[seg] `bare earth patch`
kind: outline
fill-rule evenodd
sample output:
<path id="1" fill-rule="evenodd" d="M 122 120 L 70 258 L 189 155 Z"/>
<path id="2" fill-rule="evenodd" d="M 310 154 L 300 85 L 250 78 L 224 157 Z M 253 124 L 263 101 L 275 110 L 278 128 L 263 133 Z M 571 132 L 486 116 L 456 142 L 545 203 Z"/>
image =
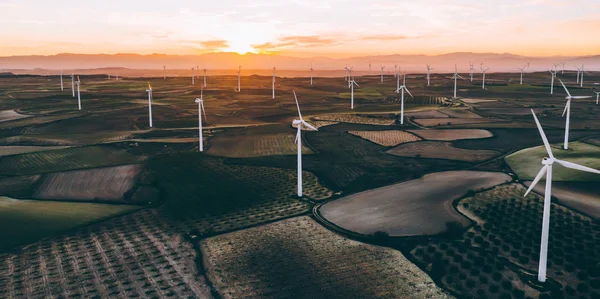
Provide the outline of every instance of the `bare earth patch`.
<path id="1" fill-rule="evenodd" d="M 0 122 L 2 122 L 20 119 L 30 117 L 33 115 L 29 115 L 21 114 L 13 110 L 3 110 L 5 111 L 0 111 Z"/>
<path id="2" fill-rule="evenodd" d="M 487 160 L 496 156 L 500 153 L 489 150 L 472 150 L 456 148 L 449 142 L 427 141 L 421 141 L 419 142 L 409 143 L 400 145 L 387 151 L 388 154 L 405 157 L 432 158 L 437 159 L 460 160 L 460 161 L 475 162 Z"/>
<path id="3" fill-rule="evenodd" d="M 385 131 L 347 131 L 351 134 L 362 138 L 383 146 L 395 146 L 402 143 L 411 142 L 420 140 L 422 139 L 412 134 L 405 131 L 393 130 L 387 130 Z"/>
<path id="4" fill-rule="evenodd" d="M 38 152 L 48 150 L 60 149 L 67 148 L 64 146 L 0 146 L 0 156 L 4 156 L 34 152 Z"/>
<path id="5" fill-rule="evenodd" d="M 493 135 L 492 133 L 486 130 L 474 129 L 447 129 L 443 130 L 407 130 L 427 140 L 444 141 L 451 141 L 465 139 L 476 139 L 492 137 Z"/>
<path id="6" fill-rule="evenodd" d="M 446 118 L 450 117 L 446 114 L 442 113 L 437 110 L 427 110 L 423 111 L 411 112 L 405 114 L 407 117 L 411 117 L 416 119 L 431 118 Z"/>
<path id="7" fill-rule="evenodd" d="M 453 118 L 482 118 L 481 116 L 471 111 L 467 108 L 443 108 L 439 110 L 439 111 Z"/>
<path id="8" fill-rule="evenodd" d="M 142 169 L 142 165 L 125 165 L 122 166 L 73 171 L 45 174 L 43 177 L 39 186 L 34 194 L 34 198 L 47 199 L 95 200 L 93 199 L 112 200 L 120 201 L 124 199 L 124 193 L 131 189 L 135 183 L 135 179 Z"/>
<path id="9" fill-rule="evenodd" d="M 381 231 L 385 232 L 392 236 L 401 236 L 434 235 L 446 232 L 448 223 L 454 222 L 465 228 L 470 222 L 455 210 L 451 204 L 454 200 L 466 194 L 470 190 L 486 189 L 511 180 L 510 176 L 503 173 L 470 171 L 450 171 L 430 174 L 422 178 L 358 193 L 327 203 L 319 208 L 319 212 L 325 219 L 338 226 L 347 230 L 366 235 Z"/>
<path id="10" fill-rule="evenodd" d="M 475 124 L 480 124 L 491 123 L 502 122 L 503 120 L 494 119 L 478 118 L 451 118 L 441 119 L 439 118 L 437 119 L 415 119 L 415 122 L 419 124 L 419 125 L 431 127 L 436 126 L 456 125 Z"/>
<path id="11" fill-rule="evenodd" d="M 479 103 L 494 102 L 498 100 L 486 99 L 473 99 L 465 98 L 466 99 L 461 99 L 464 103 L 471 104 Z"/>
<path id="12" fill-rule="evenodd" d="M 350 114 L 328 114 L 324 115 L 320 115 L 312 119 L 318 120 L 322 120 L 338 122 L 356 123 L 360 124 L 383 125 L 390 125 L 394 124 L 394 118 L 374 117 L 369 117 Z"/>
<path id="13" fill-rule="evenodd" d="M 431 279 L 396 250 L 364 244 L 341 237 L 329 231 L 307 216 L 284 220 L 270 224 L 207 239 L 201 242 L 207 274 L 222 298 L 281 298 L 285 297 L 304 298 L 407 298 L 450 298 L 447 294 L 435 285 Z"/>
<path id="14" fill-rule="evenodd" d="M 235 158 L 240 158 L 279 155 L 292 155 L 297 153 L 297 146 L 295 142 L 295 134 L 283 133 L 278 134 L 258 135 L 216 136 L 210 139 L 210 147 L 207 152 L 212 155 Z M 312 152 L 308 147 L 302 146 L 302 154 L 311 154 Z"/>
<path id="15" fill-rule="evenodd" d="M 563 182 L 557 181 L 552 183 L 552 196 L 557 198 L 561 204 L 596 219 L 600 219 L 600 189 L 597 182 Z M 542 196 L 545 194 L 545 180 L 541 180 L 534 188 L 534 191 Z M 523 183 L 528 187 L 532 184 L 529 180 Z"/>
<path id="16" fill-rule="evenodd" d="M 337 124 L 339 122 L 329 121 L 310 121 L 308 122 L 316 128 L 319 129 L 319 128 L 331 125 Z M 303 125 L 302 130 L 305 130 L 309 131 L 312 129 L 309 129 L 304 126 Z M 292 123 L 292 127 L 297 129 L 297 125 L 293 125 Z"/>

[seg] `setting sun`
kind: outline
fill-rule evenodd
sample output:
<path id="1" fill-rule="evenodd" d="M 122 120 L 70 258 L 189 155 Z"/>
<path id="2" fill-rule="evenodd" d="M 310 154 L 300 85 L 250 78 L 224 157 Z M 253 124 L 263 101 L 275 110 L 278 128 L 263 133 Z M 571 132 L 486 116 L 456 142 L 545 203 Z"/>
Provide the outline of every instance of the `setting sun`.
<path id="1" fill-rule="evenodd" d="M 257 51 L 250 45 L 244 42 L 229 42 L 229 47 L 225 49 L 225 51 L 230 52 L 234 52 L 243 55 L 249 53 L 257 53 Z"/>

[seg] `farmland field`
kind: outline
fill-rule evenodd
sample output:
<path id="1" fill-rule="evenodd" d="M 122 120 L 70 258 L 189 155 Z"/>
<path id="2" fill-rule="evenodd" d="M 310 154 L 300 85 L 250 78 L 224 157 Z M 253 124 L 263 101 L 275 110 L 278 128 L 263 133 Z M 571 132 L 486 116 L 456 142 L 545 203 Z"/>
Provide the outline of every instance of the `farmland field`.
<path id="1" fill-rule="evenodd" d="M 51 150 L 61 149 L 66 148 L 63 146 L 0 146 L 0 156 L 4 156 L 20 154 L 34 152 L 38 152 L 42 151 Z"/>
<path id="2" fill-rule="evenodd" d="M 3 122 L 15 120 L 25 118 L 30 117 L 33 115 L 20 114 L 13 110 L 3 110 L 5 111 L 0 111 L 0 122 Z"/>
<path id="3" fill-rule="evenodd" d="M 384 131 L 349 131 L 348 133 L 362 138 L 383 146 L 395 146 L 402 143 L 411 142 L 421 140 L 420 138 L 414 135 L 404 131 L 394 130 L 386 130 Z"/>
<path id="4" fill-rule="evenodd" d="M 468 104 L 486 103 L 491 102 L 495 102 L 498 100 L 488 99 L 469 99 L 465 98 L 460 100 Z"/>
<path id="5" fill-rule="evenodd" d="M 507 163 L 515 173 L 522 180 L 533 180 L 541 168 L 541 160 L 548 155 L 543 145 L 531 148 L 525 149 L 508 156 L 505 159 Z M 552 146 L 552 150 L 555 157 L 559 159 L 564 160 L 597 169 L 600 169 L 600 147 L 580 142 L 570 142 L 568 151 L 562 150 L 562 144 Z M 600 182 L 600 175 L 565 168 L 558 164 L 554 164 L 553 171 L 553 181 L 589 181 Z"/>
<path id="6" fill-rule="evenodd" d="M 435 285 L 428 277 L 412 264 L 397 250 L 364 244 L 343 238 L 327 230 L 308 217 L 298 217 L 262 226 L 207 239 L 201 242 L 207 269 L 207 274 L 222 298 L 280 298 L 285 297 L 308 298 L 401 298 L 411 293 L 411 298 L 448 298 L 449 296 Z"/>
<path id="7" fill-rule="evenodd" d="M 327 114 L 323 115 L 320 115 L 316 117 L 313 117 L 313 119 L 318 120 L 330 121 L 362 124 L 379 125 L 390 125 L 394 124 L 394 119 L 388 115 L 378 116 L 371 116 L 348 114 Z"/>
<path id="8" fill-rule="evenodd" d="M 442 126 L 458 125 L 475 124 L 485 124 L 502 122 L 502 120 L 495 119 L 477 118 L 434 118 L 432 119 L 415 119 L 415 122 L 420 125 L 429 127 Z"/>
<path id="9" fill-rule="evenodd" d="M 455 129 L 435 130 L 407 130 L 410 132 L 417 135 L 422 138 L 427 140 L 442 141 L 452 141 L 464 139 L 476 139 L 492 137 L 493 135 L 492 133 L 486 130 L 476 129 Z"/>
<path id="10" fill-rule="evenodd" d="M 290 130 L 290 133 L 284 133 L 268 135 L 234 136 L 218 136 L 210 139 L 210 146 L 207 152 L 212 155 L 226 157 L 237 158 L 280 155 L 293 155 L 297 153 L 297 146 L 295 142 L 296 133 Z M 312 154 L 311 150 L 304 145 L 302 148 L 302 154 Z"/>
<path id="11" fill-rule="evenodd" d="M 449 118 L 449 116 L 448 115 L 443 113 L 438 110 L 425 110 L 423 111 L 409 112 L 405 114 L 408 118 L 409 117 L 417 119 L 442 118 Z"/>
<path id="12" fill-rule="evenodd" d="M 558 202 L 562 205 L 596 219 L 600 219 L 600 188 L 598 188 L 597 182 L 557 182 L 552 182 L 552 196 L 558 199 Z M 534 188 L 533 190 L 542 196 L 545 194 L 545 181 L 543 178 Z M 527 188 L 531 183 L 530 181 L 523 182 Z"/>
<path id="13" fill-rule="evenodd" d="M 113 167 L 100 168 L 45 174 L 39 184 L 33 198 L 48 199 L 91 200 L 96 200 L 123 201 L 125 193 L 133 188 L 136 178 L 142 169 L 142 165 L 126 165 Z"/>
<path id="14" fill-rule="evenodd" d="M 6 197 L 0 197 L 0 223 L 2 227 L 12 229 L 3 229 L 0 233 L 0 239 L 4 240 L 0 244 L 0 251 L 6 250 L 17 245 L 24 244 L 68 230 L 84 224 L 101 220 L 138 209 L 136 206 L 120 205 L 111 205 L 84 203 L 76 203 L 24 200 L 19 200 Z"/>
<path id="15" fill-rule="evenodd" d="M 489 150 L 472 150 L 456 148 L 452 146 L 452 143 L 448 142 L 426 141 L 421 141 L 407 144 L 402 144 L 387 151 L 388 154 L 405 157 L 413 157 L 439 159 L 457 160 L 471 162 L 483 161 L 497 156 L 500 153 Z"/>
<path id="16" fill-rule="evenodd" d="M 478 118 L 483 118 L 467 109 L 457 109 L 447 108 L 443 108 L 439 110 L 442 113 L 446 114 L 450 117 L 455 118 L 467 119 Z"/>
<path id="17" fill-rule="evenodd" d="M 143 161 L 145 157 L 136 156 L 115 148 L 104 146 L 90 146 L 86 147 L 79 147 L 48 151 L 23 154 L 20 155 L 0 157 L 0 175 L 22 175 L 62 171 L 66 170 L 88 168 L 125 164 L 129 164 Z"/>
<path id="18" fill-rule="evenodd" d="M 486 189 L 512 180 L 508 175 L 501 173 L 462 171 L 429 174 L 419 179 L 354 194 L 325 204 L 319 208 L 319 213 L 328 221 L 344 229 L 365 235 L 372 234 L 380 230 L 391 236 L 412 236 L 441 234 L 447 230 L 449 223 L 454 222 L 463 227 L 469 226 L 469 221 L 453 209 L 452 201 L 474 190 Z"/>

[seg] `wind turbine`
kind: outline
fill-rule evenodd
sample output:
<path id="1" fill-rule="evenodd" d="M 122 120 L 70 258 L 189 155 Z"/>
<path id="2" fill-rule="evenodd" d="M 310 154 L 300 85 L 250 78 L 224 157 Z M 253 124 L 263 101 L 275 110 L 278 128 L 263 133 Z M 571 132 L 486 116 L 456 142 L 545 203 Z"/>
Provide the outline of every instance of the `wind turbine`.
<path id="1" fill-rule="evenodd" d="M 116 79 L 114 80 L 118 81 L 119 79 L 118 73 L 116 73 Z"/>
<path id="2" fill-rule="evenodd" d="M 485 89 L 485 78 L 486 72 L 491 68 L 483 69 L 482 65 L 481 68 L 483 75 L 482 85 L 482 89 Z"/>
<path id="3" fill-rule="evenodd" d="M 353 79 L 352 73 L 353 67 L 352 65 L 350 69 L 348 69 L 348 86 L 350 89 L 351 85 L 350 80 L 354 80 Z"/>
<path id="4" fill-rule="evenodd" d="M 394 72 L 394 76 L 397 77 L 398 77 L 397 65 L 394 65 L 395 71 Z"/>
<path id="5" fill-rule="evenodd" d="M 473 66 L 473 64 L 474 63 L 470 62 L 470 81 L 473 82 L 473 71 L 475 70 Z"/>
<path id="6" fill-rule="evenodd" d="M 399 77 L 397 73 L 396 72 L 395 76 L 397 79 L 397 86 L 396 93 L 399 93 L 400 85 L 400 75 Z"/>
<path id="7" fill-rule="evenodd" d="M 349 71 L 347 67 L 347 63 L 346 66 L 344 68 L 344 80 L 347 81 L 348 81 L 349 77 L 348 79 L 349 75 L 347 75 L 348 71 Z"/>
<path id="8" fill-rule="evenodd" d="M 241 90 L 241 66 L 239 66 L 238 71 L 238 90 L 236 91 L 240 92 Z"/>
<path id="9" fill-rule="evenodd" d="M 312 75 L 313 71 L 313 67 L 311 62 L 310 73 L 310 84 L 312 87 L 313 83 L 313 73 Z"/>
<path id="10" fill-rule="evenodd" d="M 192 66 L 191 70 L 192 74 L 191 78 L 192 80 L 192 85 L 195 85 L 195 81 L 194 68 Z"/>
<path id="11" fill-rule="evenodd" d="M 427 64 L 427 86 L 430 86 L 430 70 L 432 70 L 429 64 Z"/>
<path id="12" fill-rule="evenodd" d="M 584 66 L 582 63 L 581 70 L 580 83 L 580 87 L 583 87 L 584 76 L 585 70 L 584 71 Z"/>
<path id="13" fill-rule="evenodd" d="M 78 104 L 78 109 L 81 110 L 81 106 L 80 89 L 80 79 L 78 75 L 77 77 L 77 81 L 75 82 L 77 86 L 77 90 Z"/>
<path id="14" fill-rule="evenodd" d="M 166 65 L 163 65 L 164 73 L 164 80 L 166 80 Z"/>
<path id="15" fill-rule="evenodd" d="M 301 138 L 301 134 L 302 126 L 304 125 L 310 129 L 314 131 L 318 131 L 317 129 L 303 120 L 300 110 L 298 102 L 295 91 L 293 91 L 294 96 L 297 106 L 298 111 L 299 119 L 295 119 L 292 124 L 297 126 L 297 134 L 295 140 L 297 144 L 297 174 L 298 178 L 297 193 L 298 197 L 302 197 L 302 153 Z"/>
<path id="16" fill-rule="evenodd" d="M 579 67 L 575 66 L 574 66 L 577 70 L 577 83 L 581 82 L 580 81 L 580 75 L 581 69 Z"/>
<path id="17" fill-rule="evenodd" d="M 384 70 L 385 66 L 381 65 L 381 82 L 383 83 Z"/>
<path id="18" fill-rule="evenodd" d="M 371 66 L 372 68 L 371 62 L 370 60 L 369 63 L 369 72 L 371 72 Z"/>
<path id="19" fill-rule="evenodd" d="M 541 283 L 546 281 L 546 274 L 548 245 L 550 214 L 551 207 L 552 177 L 553 172 L 552 169 L 554 163 L 557 163 L 562 166 L 571 169 L 600 174 L 600 171 L 570 162 L 556 159 L 553 154 L 550 145 L 542 128 L 535 114 L 532 109 L 533 115 L 538 129 L 549 157 L 545 157 L 542 161 L 543 166 L 533 181 L 525 194 L 526 197 L 541 179 L 545 174 L 546 180 L 544 196 L 544 203 L 540 252 L 538 275 L 538 279 Z"/>
<path id="20" fill-rule="evenodd" d="M 456 64 L 455 66 L 455 74 L 450 78 L 454 79 L 454 97 L 452 98 L 457 98 L 457 80 L 458 78 L 463 79 L 465 79 L 458 74 Z"/>
<path id="21" fill-rule="evenodd" d="M 566 63 L 564 62 L 562 63 L 561 64 L 562 68 L 561 69 L 561 74 L 564 74 L 564 70 L 565 66 Z"/>
<path id="22" fill-rule="evenodd" d="M 111 79 L 111 75 L 109 74 L 107 74 L 107 79 L 110 80 Z"/>
<path id="23" fill-rule="evenodd" d="M 196 98 L 194 102 L 198 104 L 199 130 L 199 151 L 203 153 L 203 142 L 202 113 L 204 113 L 204 116 L 206 120 L 206 116 L 205 109 L 203 103 L 204 102 L 203 97 L 203 90 L 201 87 L 201 94 L 200 98 Z"/>
<path id="24" fill-rule="evenodd" d="M 203 77 L 204 81 L 203 79 L 203 86 L 205 89 L 207 84 L 206 81 L 207 83 L 206 78 L 206 73 L 207 69 L 205 67 L 203 70 L 204 79 Z"/>
<path id="25" fill-rule="evenodd" d="M 551 74 L 551 93 L 550 93 L 552 96 L 553 92 L 553 87 L 557 71 L 553 70 L 549 70 L 549 71 Z"/>
<path id="26" fill-rule="evenodd" d="M 63 72 L 61 69 L 60 79 L 61 87 L 61 91 L 64 91 L 63 76 Z"/>
<path id="27" fill-rule="evenodd" d="M 272 99 L 275 99 L 275 82 L 276 78 L 275 71 L 275 67 L 273 67 L 272 82 Z"/>
<path id="28" fill-rule="evenodd" d="M 524 70 L 527 66 L 526 65 L 521 68 L 517 68 L 521 71 L 520 74 L 520 85 L 522 85 L 523 79 L 523 74 Z"/>
<path id="29" fill-rule="evenodd" d="M 570 120 L 570 114 L 571 100 L 574 99 L 581 99 L 592 98 L 592 96 L 572 96 L 560 78 L 558 79 L 565 90 L 567 94 L 567 98 L 566 96 L 567 102 L 565 108 L 563 112 L 563 118 L 566 115 L 565 137 L 564 138 L 564 150 L 568 149 L 569 132 Z"/>
<path id="30" fill-rule="evenodd" d="M 71 74 L 72 84 L 72 97 L 75 97 L 75 89 L 74 85 L 75 87 L 74 80 L 74 74 Z"/>
<path id="31" fill-rule="evenodd" d="M 401 120 L 400 118 L 401 124 L 403 124 L 404 114 L 404 91 L 406 91 L 413 99 L 413 97 L 409 90 L 407 89 L 405 81 L 406 77 L 406 74 L 404 74 L 403 78 L 403 82 L 401 86 L 396 90 L 396 93 L 401 92 Z M 400 77 L 400 75 L 397 76 Z"/>
<path id="32" fill-rule="evenodd" d="M 153 91 L 152 93 L 152 88 L 149 82 L 148 83 L 148 89 L 146 90 L 148 93 L 148 100 L 149 118 L 149 125 L 151 129 L 153 127 L 152 116 L 152 97 Z"/>
<path id="33" fill-rule="evenodd" d="M 355 82 L 354 78 L 352 78 L 349 80 L 351 91 L 351 109 L 354 109 L 354 86 L 356 85 L 358 87 L 360 86 Z"/>
<path id="34" fill-rule="evenodd" d="M 596 100 L 596 104 L 600 103 L 599 102 L 600 95 L 600 91 L 592 91 L 597 95 Z"/>

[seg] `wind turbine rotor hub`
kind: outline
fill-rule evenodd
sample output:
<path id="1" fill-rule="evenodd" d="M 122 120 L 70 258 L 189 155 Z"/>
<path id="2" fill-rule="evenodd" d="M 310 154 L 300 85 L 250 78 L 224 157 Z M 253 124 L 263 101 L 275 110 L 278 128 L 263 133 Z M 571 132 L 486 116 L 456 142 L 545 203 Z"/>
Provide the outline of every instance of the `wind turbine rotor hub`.
<path id="1" fill-rule="evenodd" d="M 200 103 L 204 101 L 198 98 L 196 100 L 195 98 L 195 103 Z"/>
<path id="2" fill-rule="evenodd" d="M 298 120 L 294 119 L 293 122 L 294 125 L 298 125 L 302 123 L 303 121 L 302 120 Z"/>
<path id="3" fill-rule="evenodd" d="M 555 160 L 554 158 L 550 158 L 546 157 L 542 160 L 542 164 L 545 165 L 550 165 L 554 164 Z"/>

